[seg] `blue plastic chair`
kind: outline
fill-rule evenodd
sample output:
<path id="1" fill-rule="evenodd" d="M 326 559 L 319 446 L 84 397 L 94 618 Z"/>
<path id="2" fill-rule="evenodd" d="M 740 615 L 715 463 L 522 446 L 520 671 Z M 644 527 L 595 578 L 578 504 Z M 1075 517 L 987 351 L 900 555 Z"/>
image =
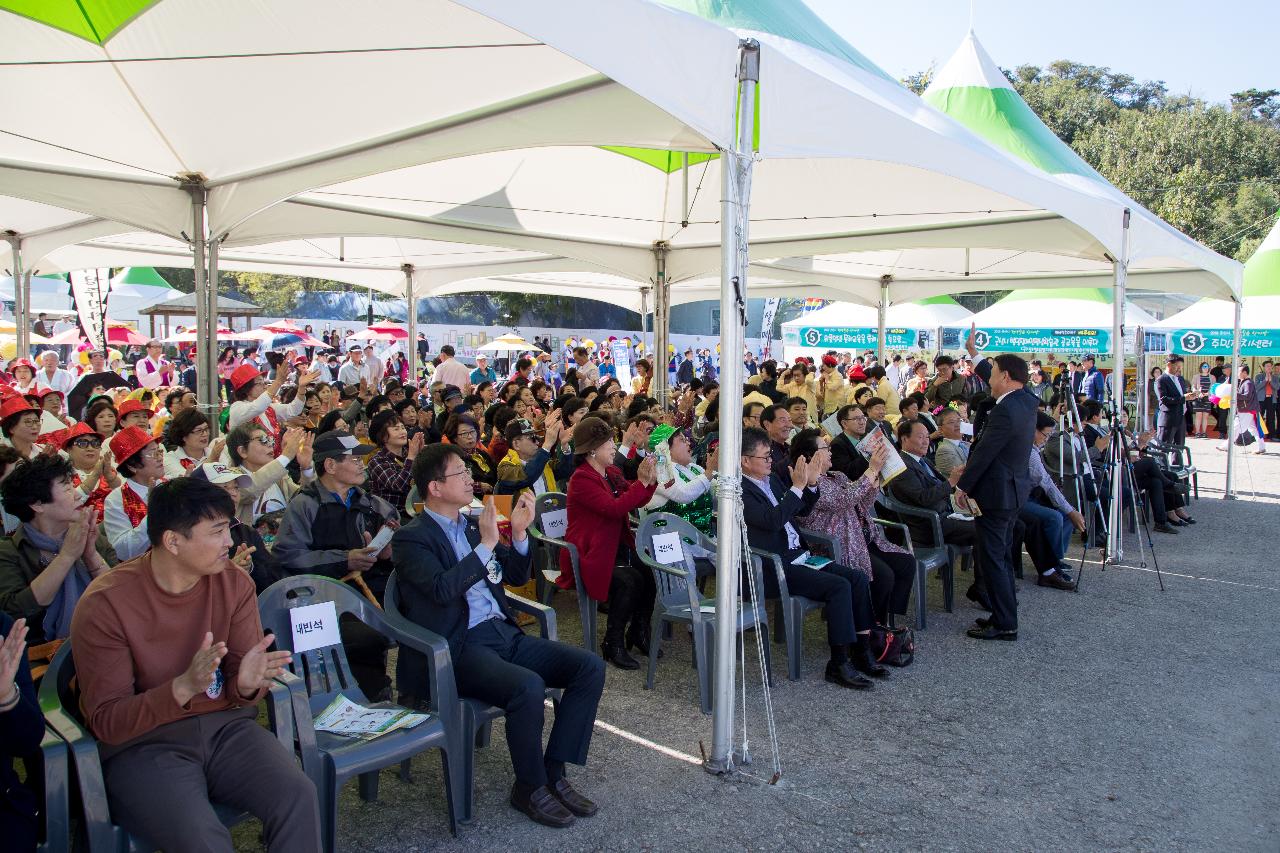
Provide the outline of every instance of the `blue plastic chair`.
<path id="1" fill-rule="evenodd" d="M 504 709 L 470 698 L 459 698 L 460 737 L 458 747 L 459 761 L 462 767 L 462 805 L 459 818 L 459 823 L 468 824 L 474 821 L 475 781 L 475 750 L 489 746 L 492 722 L 505 716 Z M 527 600 L 508 591 L 506 597 L 513 610 L 529 614 L 537 619 L 541 637 L 550 640 L 557 640 L 556 614 L 552 608 Z M 418 627 L 405 616 L 400 608 L 396 573 L 392 572 L 384 594 L 384 615 L 389 623 L 407 629 L 411 626 Z M 549 688 L 545 693 L 557 706 L 563 691 Z"/>
<path id="2" fill-rule="evenodd" d="M 432 718 L 412 728 L 394 731 L 368 741 L 315 731 L 314 718 L 341 693 L 356 703 L 374 708 L 397 709 L 402 707 L 390 702 L 370 703 L 358 687 L 340 643 L 294 655 L 291 679 L 287 677 L 302 768 L 315 783 L 320 799 L 322 838 L 326 852 L 336 849 L 338 795 L 345 782 L 358 776 L 362 800 L 377 800 L 378 770 L 399 764 L 424 751 L 438 749 L 441 753 L 450 832 L 456 836 L 456 819 L 461 810 L 461 762 L 451 760 L 457 736 L 456 691 L 448 648 L 443 638 L 417 626 L 390 623 L 380 610 L 344 585 L 322 576 L 302 575 L 282 579 L 263 591 L 258 599 L 263 628 L 274 633 L 279 648 L 292 650 L 291 608 L 332 601 L 339 616 L 350 614 L 385 636 L 428 657 L 431 700 L 427 710 Z"/>
<path id="3" fill-rule="evenodd" d="M 650 650 L 645 688 L 652 690 L 655 682 L 657 661 L 664 627 L 676 624 L 690 625 L 693 643 L 694 662 L 697 672 L 702 713 L 711 714 L 711 680 L 714 669 L 716 615 L 715 600 L 704 600 L 699 592 L 695 558 L 715 559 L 716 543 L 685 520 L 669 513 L 650 513 L 643 518 L 636 535 L 636 550 L 641 559 L 653 572 L 657 589 L 657 600 L 652 619 Z M 745 601 L 737 612 L 735 629 L 742 643 L 742 632 L 753 629 L 765 631 L 764 649 L 766 668 L 772 684 L 772 666 L 766 610 L 763 600 L 753 604 Z M 681 538 L 682 558 L 679 563 L 663 564 L 655 559 L 653 536 L 674 532 Z M 752 560 L 757 589 L 763 589 L 762 573 L 759 562 Z"/>
<path id="4" fill-rule="evenodd" d="M 47 722 L 65 744 L 74 769 L 82 822 L 79 833 L 91 853 L 117 853 L 121 851 L 152 851 L 157 849 L 156 845 L 112 822 L 99 755 L 97 742 L 84 725 L 80 710 L 79 693 L 74 685 L 75 665 L 69 640 L 64 642 L 52 660 L 39 686 L 38 697 Z M 293 716 L 288 688 L 276 684 L 268 693 L 268 713 L 271 729 L 284 748 L 292 753 L 294 746 Z M 251 813 L 213 802 L 214 811 L 225 826 L 231 827 L 252 817 Z"/>
<path id="5" fill-rule="evenodd" d="M 558 586 L 553 582 L 560 574 L 558 559 L 560 549 L 568 553 L 574 578 L 583 635 L 582 645 L 588 652 L 597 653 L 597 603 L 588 596 L 581 577 L 579 555 L 577 547 L 561 538 L 550 537 L 544 533 L 542 518 L 545 513 L 567 508 L 567 498 L 563 493 L 549 492 L 537 497 L 535 503 L 535 519 L 528 532 L 548 566 L 539 573 L 541 586 L 540 602 L 547 605 Z"/>

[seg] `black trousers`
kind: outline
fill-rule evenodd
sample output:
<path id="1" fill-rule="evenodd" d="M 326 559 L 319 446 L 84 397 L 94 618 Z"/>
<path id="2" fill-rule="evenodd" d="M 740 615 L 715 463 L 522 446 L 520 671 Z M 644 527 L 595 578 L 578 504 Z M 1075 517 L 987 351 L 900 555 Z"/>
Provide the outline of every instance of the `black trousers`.
<path id="1" fill-rule="evenodd" d="M 829 563 L 820 570 L 785 563 L 784 572 L 790 594 L 803 596 L 824 603 L 827 620 L 828 643 L 832 646 L 843 646 L 854 642 L 856 633 L 870 630 L 874 625 L 869 579 L 862 573 L 839 563 Z"/>
<path id="2" fill-rule="evenodd" d="M 1169 413 L 1161 411 L 1158 415 L 1158 434 L 1160 443 L 1176 446 L 1181 446 L 1185 444 L 1186 438 L 1186 417 L 1182 415 L 1173 416 Z"/>
<path id="3" fill-rule="evenodd" d="M 898 615 L 905 615 L 916 574 L 916 560 L 909 554 L 882 551 L 869 542 L 868 549 L 872 570 L 872 577 L 869 588 L 874 616 L 878 624 L 887 625 L 889 610 Z M 919 594 L 925 594 L 922 589 Z"/>
<path id="4" fill-rule="evenodd" d="M 1167 512 L 1183 507 L 1183 500 L 1176 487 L 1178 482 L 1175 477 L 1162 469 L 1155 460 L 1143 457 L 1133 463 L 1134 478 L 1138 488 L 1144 492 L 1150 505 L 1155 523 L 1160 523 L 1166 518 Z"/>
<path id="5" fill-rule="evenodd" d="M 633 555 L 629 560 L 620 562 L 613 570 L 608 597 L 609 610 L 604 641 L 604 647 L 619 646 L 623 644 L 628 625 L 638 632 L 649 627 L 657 592 L 652 572 Z"/>
<path id="6" fill-rule="evenodd" d="M 1017 605 L 1013 565 L 1010 558 L 1015 526 L 1018 520 L 1016 509 L 984 509 L 983 514 L 975 519 L 978 543 L 975 564 L 982 564 L 982 582 L 985 587 L 991 608 L 993 625 L 998 629 L 1017 631 Z"/>
<path id="7" fill-rule="evenodd" d="M 517 626 L 495 618 L 468 629 L 454 666 L 459 695 L 503 708 L 506 712 L 506 736 L 517 782 L 537 787 L 547 784 L 547 762 L 585 764 L 605 676 L 604 659 L 581 648 L 524 634 Z M 542 744 L 546 687 L 564 689 L 545 751 Z"/>

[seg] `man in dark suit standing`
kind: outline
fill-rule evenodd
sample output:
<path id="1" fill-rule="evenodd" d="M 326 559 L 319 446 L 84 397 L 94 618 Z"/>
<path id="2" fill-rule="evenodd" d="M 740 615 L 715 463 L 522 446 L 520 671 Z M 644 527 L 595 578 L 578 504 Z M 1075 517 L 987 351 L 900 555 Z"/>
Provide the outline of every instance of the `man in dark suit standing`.
<path id="1" fill-rule="evenodd" d="M 1186 402 L 1189 397 L 1194 398 L 1198 394 L 1190 392 L 1190 386 L 1182 376 L 1183 358 L 1171 352 L 1166 359 L 1166 371 L 1156 381 L 1156 391 L 1159 401 L 1159 411 L 1157 417 L 1159 441 L 1164 444 L 1176 446 L 1184 446 L 1186 438 Z"/>
<path id="2" fill-rule="evenodd" d="M 743 511 L 751 547 L 780 556 L 789 592 L 826 603 L 828 642 L 832 653 L 824 674 L 827 681 L 847 688 L 866 689 L 874 684 L 866 677 L 885 678 L 889 673 L 871 657 L 868 635 L 874 624 L 868 577 L 848 567 L 830 561 L 819 569 L 795 562 L 807 553 L 794 523 L 797 517 L 808 513 L 818 501 L 818 481 L 823 469 L 818 459 L 801 459 L 789 469 L 786 483 L 771 472 L 770 439 L 764 430 L 750 428 L 742 431 Z M 775 598 L 781 594 L 774 566 L 766 562 L 764 573 L 764 597 Z"/>
<path id="3" fill-rule="evenodd" d="M 511 547 L 500 545 L 496 508 L 488 501 L 476 527 L 460 511 L 472 502 L 472 481 L 463 453 L 454 445 L 433 444 L 421 450 L 414 464 L 414 482 L 425 501 L 424 511 L 395 533 L 392 544 L 405 616 L 446 639 L 449 644 L 459 696 L 477 699 L 506 710 L 506 736 L 516 776 L 510 803 L 538 823 L 562 828 L 597 812 L 597 806 L 573 788 L 565 776 L 565 763 L 585 764 L 604 680 L 603 660 L 582 649 L 524 634 L 514 621 L 502 584 L 522 585 L 528 581 L 531 564 L 527 531 L 535 511 L 531 492 L 523 493 L 511 511 Z M 425 662 L 419 654 L 403 647 L 399 653 L 398 680 L 402 685 L 422 684 Z M 564 689 L 546 749 L 542 748 L 545 690 L 547 686 Z"/>
<path id="4" fill-rule="evenodd" d="M 1031 486 L 1029 464 L 1036 424 L 1037 398 L 1025 390 L 1029 372 L 1026 362 L 1018 356 L 1003 353 L 992 360 L 983 358 L 975 368 L 991 386 L 991 394 L 997 401 L 972 449 L 956 489 L 958 495 L 972 497 L 981 512 L 976 521 L 978 559 L 984 562 L 983 576 L 993 616 L 966 632 L 975 639 L 1017 640 L 1017 607 L 1013 565 L 1010 558 L 1011 545 L 1019 511 L 1029 497 Z M 972 329 L 966 345 L 973 357 L 977 358 Z"/>

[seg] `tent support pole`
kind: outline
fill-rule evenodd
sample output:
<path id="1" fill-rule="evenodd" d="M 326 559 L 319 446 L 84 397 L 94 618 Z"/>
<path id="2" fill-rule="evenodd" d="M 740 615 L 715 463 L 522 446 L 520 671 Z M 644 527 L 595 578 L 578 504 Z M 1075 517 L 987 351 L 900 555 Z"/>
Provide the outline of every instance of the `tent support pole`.
<path id="1" fill-rule="evenodd" d="M 749 211 L 756 84 L 759 80 L 760 45 L 752 39 L 740 42 L 738 107 L 739 123 L 736 151 L 721 151 L 721 312 L 720 437 L 719 456 L 723 460 L 717 493 L 716 620 L 712 707 L 713 726 L 712 749 L 704 767 L 711 773 L 723 773 L 733 769 L 732 740 L 733 735 L 738 611 L 742 537 L 740 525 L 742 424 L 740 417 L 745 366 L 742 357 L 746 325 Z"/>
<path id="2" fill-rule="evenodd" d="M 1149 380 L 1148 355 L 1145 345 L 1145 330 L 1139 325 L 1135 330 L 1135 372 L 1137 393 L 1136 404 L 1136 417 L 1134 433 L 1136 435 L 1147 429 L 1149 414 L 1147 384 Z"/>
<path id="3" fill-rule="evenodd" d="M 7 231 L 5 237 L 10 246 L 13 266 L 12 273 L 14 284 L 14 311 L 16 330 L 16 342 L 15 353 L 17 357 L 26 358 L 30 357 L 30 333 L 31 327 L 29 305 L 29 279 L 24 270 L 21 249 L 22 238 L 15 232 Z"/>
<path id="4" fill-rule="evenodd" d="M 889 288 L 892 276 L 885 275 L 880 278 L 880 296 L 877 315 L 878 325 L 877 350 L 877 363 L 884 366 L 886 357 L 886 318 L 889 296 Z"/>
<path id="5" fill-rule="evenodd" d="M 648 337 L 648 303 L 651 287 L 641 287 L 640 292 L 640 351 L 643 358 L 643 352 L 648 349 L 649 345 Z M 652 372 L 650 385 L 652 389 Z"/>
<path id="6" fill-rule="evenodd" d="M 1234 301 L 1232 352 L 1231 353 L 1231 380 L 1233 384 L 1226 428 L 1226 467 L 1223 500 L 1233 500 L 1237 497 L 1234 490 L 1235 460 L 1235 422 L 1238 415 L 1238 403 L 1236 390 L 1239 386 L 1242 309 L 1242 297 Z"/>
<path id="7" fill-rule="evenodd" d="M 202 179 L 194 175 L 183 183 L 192 199 L 192 230 L 190 236 L 193 255 L 194 288 L 196 309 L 197 391 L 198 404 L 211 420 L 211 435 L 217 436 L 220 405 L 220 393 L 216 345 L 217 306 L 216 301 L 217 242 L 208 248 L 205 236 L 205 214 L 206 190 Z M 214 274 L 211 281 L 210 272 Z"/>
<path id="8" fill-rule="evenodd" d="M 666 276 L 666 265 L 669 247 L 665 241 L 654 242 L 652 249 L 655 261 L 654 296 L 654 354 L 652 392 L 661 407 L 666 408 L 669 397 L 667 362 L 670 337 L 669 312 L 669 288 Z"/>
<path id="9" fill-rule="evenodd" d="M 1124 309 L 1126 293 L 1130 230 L 1130 212 L 1127 208 L 1123 214 L 1122 236 L 1120 258 L 1113 262 L 1115 279 L 1114 283 L 1112 341 L 1113 357 L 1112 388 L 1114 410 L 1110 426 L 1114 430 L 1119 429 L 1119 413 L 1124 407 L 1125 372 L 1124 331 Z M 1123 558 L 1122 536 L 1124 467 L 1117 459 L 1112 469 L 1112 499 L 1109 506 L 1107 560 L 1117 562 Z"/>
<path id="10" fill-rule="evenodd" d="M 406 355 L 409 371 L 409 381 L 416 385 L 418 373 L 418 349 L 416 344 L 417 330 L 416 298 L 414 276 L 414 265 L 405 263 L 401 268 L 405 278 L 405 295 L 407 306 L 407 324 Z"/>

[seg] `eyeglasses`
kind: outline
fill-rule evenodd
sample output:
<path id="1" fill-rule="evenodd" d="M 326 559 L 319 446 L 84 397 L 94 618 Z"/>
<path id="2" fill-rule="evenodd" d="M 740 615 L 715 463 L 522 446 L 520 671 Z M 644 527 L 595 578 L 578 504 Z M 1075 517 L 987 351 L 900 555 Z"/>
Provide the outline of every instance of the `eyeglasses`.
<path id="1" fill-rule="evenodd" d="M 469 480 L 474 480 L 470 469 L 465 468 L 462 470 L 446 474 L 439 478 L 438 482 L 447 482 L 448 478 L 455 476 L 462 476 Z"/>
<path id="2" fill-rule="evenodd" d="M 468 440 L 477 437 L 477 433 L 473 430 L 460 431 L 457 432 L 456 437 L 459 440 Z"/>
<path id="3" fill-rule="evenodd" d="M 102 445 L 102 441 L 98 439 L 81 437 L 76 439 L 72 442 L 72 446 L 79 449 L 99 449 Z"/>
<path id="4" fill-rule="evenodd" d="M 273 447 L 274 443 L 273 439 L 265 435 L 258 436 L 255 436 L 252 440 L 264 446 Z"/>
<path id="5" fill-rule="evenodd" d="M 744 455 L 744 458 L 757 459 L 766 460 L 770 460 L 773 458 L 769 455 Z"/>
<path id="6" fill-rule="evenodd" d="M 206 435 L 210 433 L 210 428 L 206 425 L 204 426 L 199 426 L 191 430 L 191 434 L 196 435 Z"/>

